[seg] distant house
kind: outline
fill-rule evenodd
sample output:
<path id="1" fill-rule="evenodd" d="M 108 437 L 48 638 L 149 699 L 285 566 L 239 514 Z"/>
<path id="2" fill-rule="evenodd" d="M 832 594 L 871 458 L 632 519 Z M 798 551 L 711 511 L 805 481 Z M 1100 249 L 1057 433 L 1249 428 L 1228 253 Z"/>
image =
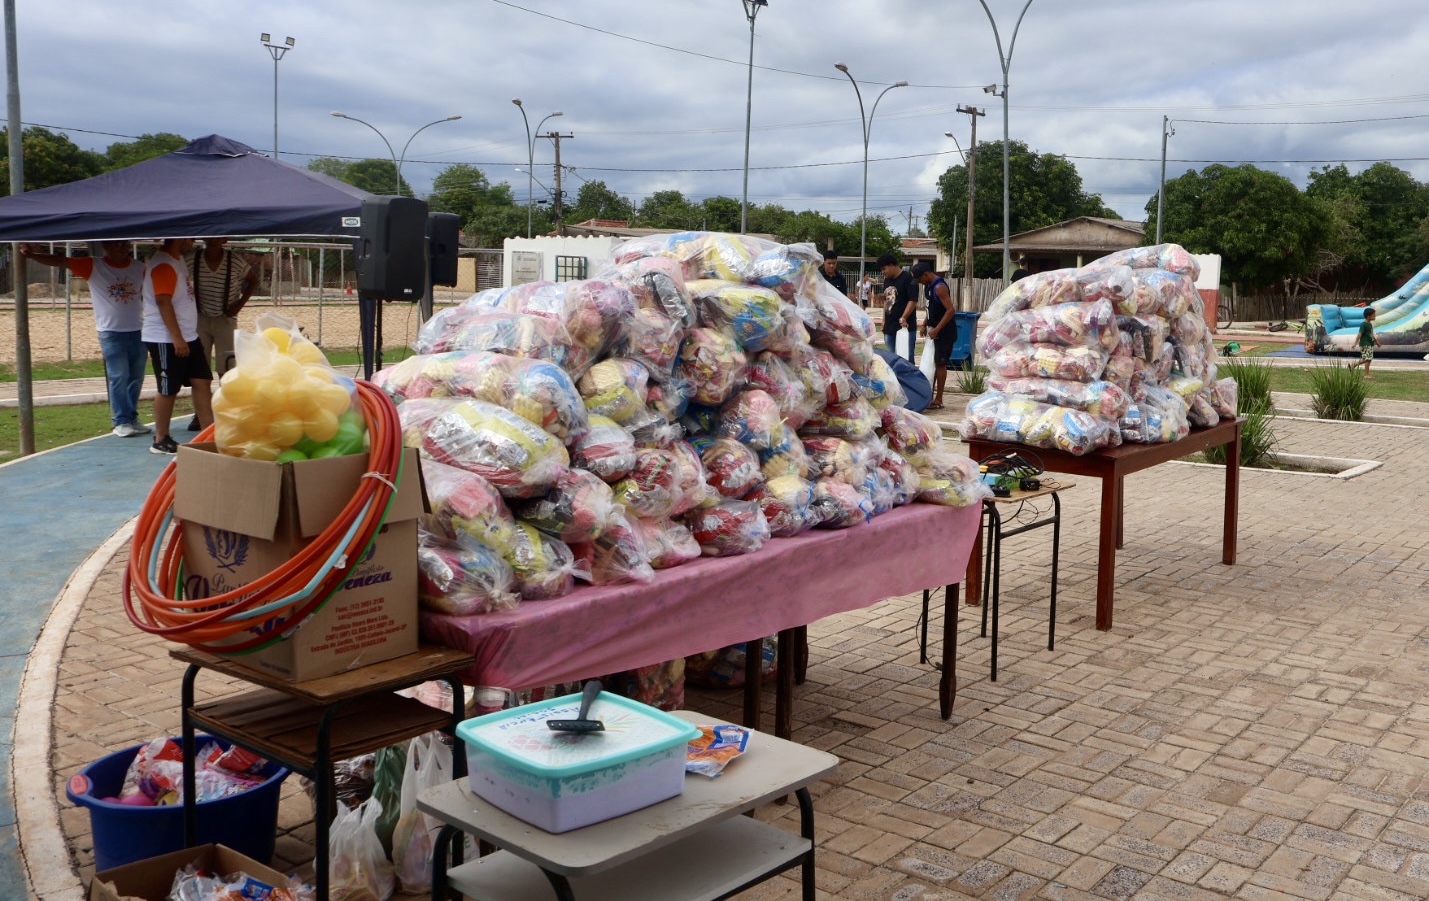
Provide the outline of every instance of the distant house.
<path id="1" fill-rule="evenodd" d="M 1008 241 L 1012 263 L 1015 267 L 1019 258 L 1023 258 L 1025 268 L 1032 273 L 1061 268 L 1076 267 L 1116 251 L 1142 245 L 1145 235 L 1145 223 L 1141 222 L 1093 217 L 1079 217 L 1014 235 Z M 1002 241 L 974 246 L 974 253 L 1001 255 L 1003 249 Z"/>

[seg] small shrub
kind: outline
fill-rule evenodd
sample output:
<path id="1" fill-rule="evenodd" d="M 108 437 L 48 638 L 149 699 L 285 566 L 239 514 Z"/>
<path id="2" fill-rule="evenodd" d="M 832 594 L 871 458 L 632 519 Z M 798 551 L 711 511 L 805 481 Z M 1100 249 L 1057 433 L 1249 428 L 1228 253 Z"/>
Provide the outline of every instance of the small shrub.
<path id="1" fill-rule="evenodd" d="M 982 366 L 974 365 L 967 369 L 957 370 L 958 376 L 957 386 L 960 393 L 972 395 L 980 395 L 986 391 L 987 385 L 988 370 Z"/>
<path id="2" fill-rule="evenodd" d="M 1234 378 L 1238 387 L 1239 409 L 1243 416 L 1251 409 L 1263 405 L 1271 405 L 1271 364 L 1256 357 L 1241 357 L 1219 364 L 1217 368 L 1220 375 Z"/>
<path id="3" fill-rule="evenodd" d="M 1337 362 L 1328 366 L 1317 366 L 1310 374 L 1312 397 L 1312 407 L 1317 417 L 1323 419 L 1361 421 L 1364 415 L 1368 393 L 1367 386 L 1361 374 Z"/>
<path id="4" fill-rule="evenodd" d="M 1271 364 L 1252 358 L 1243 358 L 1218 365 L 1219 374 L 1231 376 L 1237 381 L 1238 401 L 1238 414 L 1247 420 L 1242 426 L 1240 464 L 1246 467 L 1269 467 L 1273 461 L 1278 442 L 1273 426 L 1276 415 L 1270 389 Z M 1225 464 L 1225 445 L 1207 449 L 1205 455 L 1208 462 Z"/>

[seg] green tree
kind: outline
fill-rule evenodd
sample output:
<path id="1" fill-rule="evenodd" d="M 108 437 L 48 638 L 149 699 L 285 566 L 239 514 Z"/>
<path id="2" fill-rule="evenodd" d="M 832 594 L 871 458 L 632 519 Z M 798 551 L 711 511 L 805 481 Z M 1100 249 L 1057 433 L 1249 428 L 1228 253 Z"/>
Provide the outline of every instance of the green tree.
<path id="1" fill-rule="evenodd" d="M 525 205 L 493 205 L 480 206 L 471 219 L 467 220 L 463 228 L 467 241 L 477 247 L 501 247 L 504 239 L 510 237 L 526 237 L 527 215 Z M 533 235 L 549 234 L 554 229 L 549 211 L 543 207 L 537 207 L 533 209 Z"/>
<path id="2" fill-rule="evenodd" d="M 656 191 L 645 199 L 638 207 L 633 225 L 646 228 L 661 228 L 699 230 L 704 228 L 705 220 L 702 208 L 690 202 L 680 191 L 674 190 Z"/>
<path id="3" fill-rule="evenodd" d="M 1306 275 L 1314 265 L 1316 252 L 1326 239 L 1326 224 L 1317 205 L 1285 177 L 1248 164 L 1232 167 L 1215 163 L 1199 172 L 1190 171 L 1165 183 L 1163 241 L 1179 243 L 1193 253 L 1216 253 L 1222 257 L 1223 279 L 1251 289 L 1280 288 L 1286 279 Z M 1155 196 L 1148 201 L 1148 234 L 1154 234 Z"/>
<path id="4" fill-rule="evenodd" d="M 564 219 L 570 223 L 578 223 L 593 219 L 601 219 L 630 222 L 635 214 L 633 205 L 628 199 L 609 188 L 603 180 L 583 182 L 579 190 L 574 204 L 564 210 Z"/>
<path id="5" fill-rule="evenodd" d="M 104 158 L 101 154 L 81 149 L 67 135 L 56 133 L 40 127 L 32 127 L 22 130 L 22 141 L 24 188 L 29 191 L 80 180 L 100 174 L 104 169 Z M 8 196 L 10 192 L 10 179 L 8 129 L 0 129 L 0 196 Z"/>
<path id="6" fill-rule="evenodd" d="M 1085 192 L 1076 166 L 1062 157 L 1034 152 L 1022 141 L 1010 141 L 1008 162 L 1010 193 L 1009 218 L 1012 235 L 1082 216 L 1120 218 L 1104 205 L 1099 195 Z M 984 244 L 1002 241 L 1003 149 L 1001 141 L 980 142 L 976 149 L 976 162 L 973 235 L 975 243 Z M 951 243 L 955 231 L 961 244 L 967 225 L 968 174 L 966 165 L 956 165 L 945 171 L 938 181 L 938 195 L 932 202 L 928 216 L 928 229 L 945 251 L 957 254 Z M 975 260 L 975 274 L 982 277 L 999 277 L 1002 259 L 990 254 Z"/>
<path id="7" fill-rule="evenodd" d="M 307 168 L 312 171 L 327 175 L 374 194 L 389 195 L 396 193 L 411 196 L 412 192 L 408 184 L 402 179 L 399 190 L 396 166 L 392 161 L 372 158 L 355 161 L 347 161 L 331 157 L 318 157 L 309 161 Z"/>
<path id="8" fill-rule="evenodd" d="M 701 205 L 702 215 L 706 230 L 739 233 L 741 221 L 741 204 L 739 200 L 724 196 L 713 196 L 705 199 Z"/>
<path id="9" fill-rule="evenodd" d="M 1343 230 L 1349 239 L 1345 244 L 1343 258 L 1336 274 L 1346 280 L 1367 282 L 1382 290 L 1391 290 L 1423 266 L 1424 258 L 1416 237 L 1419 225 L 1429 214 L 1429 187 L 1415 180 L 1410 174 L 1387 162 L 1379 162 L 1352 176 L 1343 164 L 1312 172 L 1305 193 L 1331 211 L 1350 216 L 1349 228 Z"/>
<path id="10" fill-rule="evenodd" d="M 133 141 L 110 143 L 104 154 L 106 171 L 112 171 L 123 168 L 178 150 L 190 143 L 188 139 L 174 133 L 164 133 L 150 134 L 146 133 Z"/>
<path id="11" fill-rule="evenodd" d="M 510 184 L 504 183 L 493 186 L 481 170 L 469 164 L 454 164 L 443 169 L 434 179 L 432 192 L 428 198 L 429 208 L 434 211 L 455 213 L 465 222 L 476 216 L 480 210 L 488 206 L 509 207 L 515 203 Z M 524 223 L 520 234 L 524 235 Z"/>

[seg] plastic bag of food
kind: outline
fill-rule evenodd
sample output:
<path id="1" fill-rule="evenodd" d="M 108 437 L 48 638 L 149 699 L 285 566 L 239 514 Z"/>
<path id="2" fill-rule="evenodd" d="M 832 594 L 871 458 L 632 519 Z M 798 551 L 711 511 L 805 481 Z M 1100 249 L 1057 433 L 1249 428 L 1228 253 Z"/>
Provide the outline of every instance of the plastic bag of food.
<path id="1" fill-rule="evenodd" d="M 984 321 L 992 323 L 1013 312 L 1039 307 L 1082 301 L 1081 288 L 1076 276 L 1078 270 L 1068 268 L 1035 273 L 1012 283 L 990 304 L 983 316 Z"/>
<path id="2" fill-rule="evenodd" d="M 994 392 L 982 395 L 969 404 L 962 427 L 963 437 L 980 437 L 1002 442 L 1023 444 L 1034 447 L 1055 448 L 1076 455 L 1084 454 L 1097 447 L 1120 444 L 1120 436 L 1109 422 L 1082 411 L 1041 403 L 1020 395 L 1006 395 Z"/>
<path id="3" fill-rule="evenodd" d="M 633 520 L 621 510 L 612 524 L 593 540 L 572 545 L 571 549 L 581 566 L 580 577 L 594 585 L 602 585 L 652 581 L 654 577 L 643 535 L 632 526 Z"/>
<path id="4" fill-rule="evenodd" d="M 510 567 L 497 551 L 474 541 L 463 543 L 419 528 L 417 554 L 418 576 L 418 600 L 424 607 L 451 615 L 466 616 L 516 608 L 520 599 L 514 590 L 514 576 Z"/>
<path id="5" fill-rule="evenodd" d="M 573 589 L 575 576 L 585 570 L 577 565 L 570 547 L 565 543 L 542 532 L 534 526 L 519 521 L 512 552 L 506 558 L 512 568 L 521 596 L 524 600 L 550 599 L 563 596 Z"/>
<path id="6" fill-rule="evenodd" d="M 757 451 L 767 450 L 775 445 L 782 421 L 780 408 L 770 395 L 760 389 L 745 389 L 733 395 L 721 408 L 716 431 L 717 435 L 739 441 Z"/>
<path id="7" fill-rule="evenodd" d="M 877 464 L 877 457 L 882 451 L 874 444 L 855 442 L 834 436 L 811 436 L 803 439 L 802 444 L 807 460 L 806 468 L 812 479 L 828 478 L 839 480 L 851 485 L 861 485 L 865 481 L 868 469 Z"/>
<path id="8" fill-rule="evenodd" d="M 809 461 L 801 439 L 786 422 L 774 448 L 760 453 L 760 468 L 766 478 L 772 478 L 782 475 L 790 475 L 807 478 L 810 471 Z"/>
<path id="9" fill-rule="evenodd" d="M 747 354 L 766 350 L 787 339 L 788 324 L 783 314 L 783 303 L 775 292 L 757 285 L 715 280 L 697 280 L 686 283 L 697 307 L 701 326 L 716 329 L 732 337 Z"/>
<path id="10" fill-rule="evenodd" d="M 621 284 L 601 279 L 588 279 L 519 286 L 506 292 L 498 302 L 500 307 L 512 311 L 557 320 L 564 326 L 573 344 L 572 356 L 565 367 L 574 375 L 578 375 L 622 338 L 626 325 L 633 317 L 636 306 L 633 296 Z"/>
<path id="11" fill-rule="evenodd" d="M 696 314 L 693 301 L 686 287 L 682 268 L 676 260 L 661 256 L 646 256 L 619 263 L 597 276 L 620 284 L 630 292 L 640 308 L 658 310 L 675 322 L 681 331 L 696 325 Z"/>
<path id="12" fill-rule="evenodd" d="M 395 875 L 376 833 L 376 823 L 382 814 L 382 804 L 373 796 L 354 809 L 339 806 L 329 831 L 329 895 L 333 898 L 351 899 L 355 901 L 384 901 L 392 895 L 396 884 Z"/>
<path id="13" fill-rule="evenodd" d="M 588 425 L 588 431 L 571 445 L 571 457 L 574 465 L 592 472 L 608 483 L 614 483 L 626 477 L 635 466 L 635 443 L 631 435 L 617 423 L 603 416 L 591 416 Z"/>
<path id="14" fill-rule="evenodd" d="M 1222 418 L 1233 418 L 1237 415 L 1238 407 L 1238 384 L 1232 376 L 1214 381 L 1210 387 L 1212 405 Z"/>
<path id="15" fill-rule="evenodd" d="M 1191 310 L 1193 303 L 1199 303 L 1199 297 L 1194 286 L 1194 281 L 1191 277 L 1159 269 L 1133 269 L 1137 289 L 1133 296 L 1138 315 L 1155 314 L 1172 321 Z"/>
<path id="16" fill-rule="evenodd" d="M 431 459 L 481 475 L 506 497 L 529 497 L 544 493 L 568 467 L 569 459 L 566 449 L 555 437 L 526 419 L 500 406 L 483 401 L 428 398 L 404 402 L 399 408 L 404 444 L 410 447 L 418 447 Z"/>
<path id="17" fill-rule="evenodd" d="M 1084 302 L 1093 302 L 1105 299 L 1120 313 L 1129 314 L 1136 311 L 1132 297 L 1135 289 L 1135 281 L 1130 267 L 1115 264 L 1105 265 L 1098 261 L 1078 269 L 1075 276 Z"/>
<path id="18" fill-rule="evenodd" d="M 925 456 L 919 469 L 920 479 L 919 489 L 915 499 L 919 502 L 959 507 L 980 503 L 983 499 L 992 495 L 991 489 L 982 481 L 978 464 L 966 456 L 948 453 Z"/>
<path id="19" fill-rule="evenodd" d="M 749 738 L 749 731 L 740 726 L 730 725 L 699 726 L 701 735 L 689 743 L 687 749 L 686 771 L 712 778 L 718 777 L 726 766 L 745 751 Z"/>
<path id="20" fill-rule="evenodd" d="M 797 307 L 811 335 L 815 337 L 841 337 L 852 342 L 873 340 L 877 334 L 877 329 L 867 312 L 835 288 L 820 276 L 809 280 L 804 296 L 810 303 Z"/>
<path id="21" fill-rule="evenodd" d="M 810 348 L 797 350 L 791 358 L 791 363 L 804 383 L 812 406 L 818 407 L 831 403 L 846 403 L 852 400 L 856 394 L 851 371 L 843 365 L 829 352 Z"/>
<path id="22" fill-rule="evenodd" d="M 978 336 L 977 345 L 981 355 L 991 356 L 1003 348 L 1020 341 L 1064 347 L 1087 347 L 1109 352 L 1115 348 L 1118 340 L 1117 321 L 1113 305 L 1103 298 L 1093 303 L 1068 303 L 1013 312 L 995 321 Z"/>
<path id="23" fill-rule="evenodd" d="M 1190 396 L 1188 400 L 1188 421 L 1192 426 L 1204 428 L 1216 425 L 1220 418 L 1210 399 L 1208 389 L 1203 389 Z"/>
<path id="24" fill-rule="evenodd" d="M 770 536 L 770 531 L 759 503 L 755 501 L 721 498 L 716 504 L 696 509 L 686 514 L 685 520 L 703 555 L 715 557 L 732 556 L 757 551 Z"/>
<path id="25" fill-rule="evenodd" d="M 1100 376 L 1109 355 L 1106 351 L 1087 347 L 1062 347 L 1017 341 L 1005 346 L 987 359 L 987 366 L 990 374 L 1011 378 L 1029 377 L 1052 378 L 1073 381 L 1092 381 Z"/>
<path id="26" fill-rule="evenodd" d="M 590 541 L 623 518 L 623 510 L 616 502 L 611 488 L 593 472 L 578 467 L 567 470 L 544 495 L 513 503 L 515 517 L 567 543 Z"/>
<path id="27" fill-rule="evenodd" d="M 813 337 L 811 344 L 828 352 L 853 373 L 866 374 L 870 372 L 877 354 L 872 343 L 865 339 L 856 339 L 824 333 Z"/>
<path id="28" fill-rule="evenodd" d="M 622 338 L 613 343 L 610 349 L 611 356 L 634 359 L 651 371 L 651 376 L 664 381 L 672 376 L 679 349 L 685 334 L 685 328 L 660 310 L 641 306 L 636 309 L 627 323 Z"/>
<path id="29" fill-rule="evenodd" d="M 645 410 L 648 393 L 649 374 L 645 367 L 634 360 L 611 358 L 595 363 L 580 379 L 577 388 L 590 415 L 603 416 L 622 424 L 629 423 Z"/>
<path id="30" fill-rule="evenodd" d="M 1127 392 L 1112 382 L 1099 380 L 1088 382 L 1033 378 L 1007 378 L 991 375 L 986 382 L 989 388 L 1004 394 L 1025 396 L 1042 403 L 1083 410 L 1101 418 L 1118 419 L 1132 402 Z"/>
<path id="31" fill-rule="evenodd" d="M 902 407 L 888 407 L 881 412 L 881 420 L 888 448 L 898 453 L 916 465 L 921 456 L 941 450 L 942 444 L 942 431 L 939 423 L 927 416 Z"/>
<path id="32" fill-rule="evenodd" d="M 795 475 L 786 475 L 773 478 L 762 484 L 749 493 L 748 499 L 758 502 L 769 528 L 772 537 L 791 537 L 812 528 L 815 524 L 812 505 L 814 498 L 814 487 L 810 482 Z"/>
<path id="33" fill-rule="evenodd" d="M 797 371 L 782 357 L 773 353 L 765 352 L 750 357 L 746 378 L 746 386 L 763 390 L 775 400 L 783 420 L 796 428 L 808 419 L 818 405 L 810 401 L 807 387 Z"/>
<path id="34" fill-rule="evenodd" d="M 615 499 L 634 516 L 650 519 L 668 518 L 680 497 L 680 463 L 673 451 L 657 448 L 638 448 L 635 453 L 635 464 L 630 474 L 612 485 Z"/>
<path id="35" fill-rule="evenodd" d="M 235 366 L 222 376 L 213 399 L 214 439 L 220 453 L 257 460 L 285 462 L 294 460 L 359 453 L 364 449 L 365 423 L 355 401 L 356 387 L 352 380 L 331 369 L 321 351 L 301 334 L 295 322 L 270 312 L 259 320 L 260 331 L 240 331 L 235 334 Z"/>
<path id="36" fill-rule="evenodd" d="M 700 557 L 701 549 L 688 528 L 683 523 L 673 520 L 645 520 L 631 517 L 630 524 L 644 542 L 650 565 L 657 570 L 670 568 Z"/>
<path id="37" fill-rule="evenodd" d="M 888 450 L 879 457 L 878 468 L 889 475 L 892 488 L 892 506 L 901 506 L 911 502 L 921 489 L 921 477 L 917 469 L 913 464 L 896 452 Z"/>
<path id="38" fill-rule="evenodd" d="M 814 482 L 814 496 L 811 502 L 812 516 L 817 521 L 815 526 L 823 528 L 846 528 L 867 523 L 875 513 L 871 499 L 858 488 L 837 479 L 823 477 Z"/>
<path id="39" fill-rule="evenodd" d="M 668 444 L 668 449 L 674 454 L 677 465 L 676 474 L 676 497 L 674 505 L 668 515 L 676 518 L 689 510 L 713 500 L 716 494 L 708 484 L 708 475 L 699 452 L 691 443 L 682 439 L 677 439 Z"/>
<path id="40" fill-rule="evenodd" d="M 689 402 L 695 391 L 694 386 L 682 379 L 673 376 L 663 381 L 651 382 L 647 389 L 647 406 L 651 412 L 668 421 L 674 422 L 680 419 L 687 410 Z"/>
<path id="41" fill-rule="evenodd" d="M 574 363 L 586 361 L 584 352 L 577 354 L 569 334 L 560 320 L 525 315 L 507 310 L 495 309 L 468 301 L 463 305 L 439 311 L 422 326 L 413 345 L 418 354 L 430 354 L 462 350 L 481 350 L 522 358 L 542 359 L 569 369 Z"/>
<path id="42" fill-rule="evenodd" d="M 442 741 L 439 733 L 430 733 L 410 740 L 401 788 L 400 815 L 393 832 L 391 856 L 401 892 L 411 894 L 429 892 L 431 888 L 432 866 L 437 834 L 443 824 L 440 820 L 417 809 L 416 802 L 419 793 L 442 785 L 453 778 L 452 750 Z"/>
<path id="43" fill-rule="evenodd" d="M 818 277 L 817 269 L 820 258 L 812 244 L 800 244 L 789 246 L 780 246 L 757 255 L 750 263 L 748 274 L 749 281 L 776 292 L 785 302 L 791 302 L 797 297 L 806 293 L 811 280 Z"/>
<path id="44" fill-rule="evenodd" d="M 1199 276 L 1199 264 L 1190 253 L 1178 244 L 1166 243 L 1155 245 L 1130 248 L 1110 254 L 1095 261 L 1092 265 L 1125 265 L 1137 270 L 1158 268 L 1189 276 L 1193 280 Z"/>
<path id="45" fill-rule="evenodd" d="M 856 391 L 863 397 L 877 410 L 882 411 L 895 406 L 901 407 L 907 403 L 907 395 L 891 367 L 882 357 L 875 355 L 866 376 L 855 372 L 850 374 Z"/>
<path id="46" fill-rule="evenodd" d="M 691 399 L 700 404 L 717 405 L 723 402 L 745 378 L 744 374 L 748 359 L 734 339 L 715 329 L 697 327 L 689 330 L 681 348 L 675 371 L 676 377 L 689 383 L 694 389 Z"/>
<path id="47" fill-rule="evenodd" d="M 841 437 L 856 440 L 869 436 L 880 423 L 880 414 L 863 397 L 856 397 L 846 403 L 828 404 L 800 428 L 799 433 L 807 436 L 822 435 Z"/>
<path id="48" fill-rule="evenodd" d="M 743 498 L 765 481 L 758 455 L 748 447 L 731 438 L 721 438 L 710 442 L 700 455 L 706 471 L 708 484 L 723 497 Z"/>

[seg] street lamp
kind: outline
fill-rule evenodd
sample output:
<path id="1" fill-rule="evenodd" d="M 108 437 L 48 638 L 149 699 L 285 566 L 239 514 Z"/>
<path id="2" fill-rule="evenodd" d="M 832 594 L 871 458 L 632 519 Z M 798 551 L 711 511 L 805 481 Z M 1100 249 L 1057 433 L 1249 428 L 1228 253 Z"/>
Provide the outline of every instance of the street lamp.
<path id="1" fill-rule="evenodd" d="M 1155 244 L 1161 244 L 1164 201 L 1164 195 L 1165 175 L 1168 137 L 1175 134 L 1174 127 L 1168 117 L 1163 114 L 1163 128 L 1160 176 L 1157 199 L 1157 218 Z"/>
<path id="2" fill-rule="evenodd" d="M 768 5 L 768 0 L 742 0 L 746 16 L 750 26 L 750 44 L 747 86 L 746 130 L 744 154 L 743 183 L 743 191 L 741 205 L 741 218 L 740 227 L 741 233 L 747 233 L 747 220 L 750 138 L 752 118 L 752 80 L 754 51 L 755 21 L 759 11 Z"/>
<path id="3" fill-rule="evenodd" d="M 279 157 L 278 145 L 278 63 L 290 48 L 295 46 L 295 38 L 290 36 L 285 38 L 284 44 L 273 44 L 270 33 L 260 33 L 260 40 L 270 53 L 274 62 L 274 118 L 273 127 L 274 159 Z"/>
<path id="4" fill-rule="evenodd" d="M 864 146 L 863 167 L 863 192 L 861 222 L 859 281 L 860 286 L 864 277 L 866 261 L 866 233 L 869 142 L 872 122 L 878 103 L 887 92 L 893 89 L 907 86 L 909 82 L 899 81 L 885 88 L 877 96 L 868 115 L 864 117 L 864 108 L 858 83 L 850 73 L 847 66 L 841 62 L 835 64 L 835 68 L 846 75 L 854 87 L 859 104 Z"/>
<path id="5" fill-rule="evenodd" d="M 519 173 L 528 174 L 528 179 L 533 180 L 536 184 L 540 185 L 547 194 L 553 194 L 552 190 L 542 182 L 534 177 L 533 173 L 526 169 L 517 166 L 514 171 Z M 541 202 L 549 202 L 544 200 Z"/>
<path id="6" fill-rule="evenodd" d="M 1024 16 L 1033 0 L 1027 0 L 1018 17 L 1006 54 L 1004 54 L 996 23 L 988 6 L 986 0 L 979 0 L 993 29 L 1003 76 L 1002 91 L 999 93 L 994 86 L 985 87 L 983 91 L 1001 97 L 1004 112 L 1003 159 L 1003 278 L 1008 278 L 1011 272 L 1010 259 L 1010 200 L 1009 177 L 1009 116 L 1008 93 L 1008 73 L 1017 34 Z"/>
<path id="7" fill-rule="evenodd" d="M 365 125 L 376 133 L 384 141 L 395 168 L 396 176 L 396 189 L 394 193 L 400 196 L 402 192 L 402 179 L 401 172 L 405 159 L 405 155 L 413 139 L 425 129 L 438 124 L 461 119 L 462 115 L 453 115 L 427 123 L 416 130 L 404 145 L 400 157 L 394 152 L 391 144 L 380 130 L 367 121 L 346 114 L 339 111 L 332 111 L 331 116 L 349 120 Z"/>
<path id="8" fill-rule="evenodd" d="M 515 98 L 511 101 L 521 112 L 526 129 L 528 152 L 528 204 L 528 220 L 527 239 L 532 238 L 532 187 L 534 163 L 534 140 L 527 115 L 520 98 Z M 554 111 L 540 120 L 536 130 L 539 135 L 540 126 L 550 118 L 562 116 L 562 111 Z"/>

